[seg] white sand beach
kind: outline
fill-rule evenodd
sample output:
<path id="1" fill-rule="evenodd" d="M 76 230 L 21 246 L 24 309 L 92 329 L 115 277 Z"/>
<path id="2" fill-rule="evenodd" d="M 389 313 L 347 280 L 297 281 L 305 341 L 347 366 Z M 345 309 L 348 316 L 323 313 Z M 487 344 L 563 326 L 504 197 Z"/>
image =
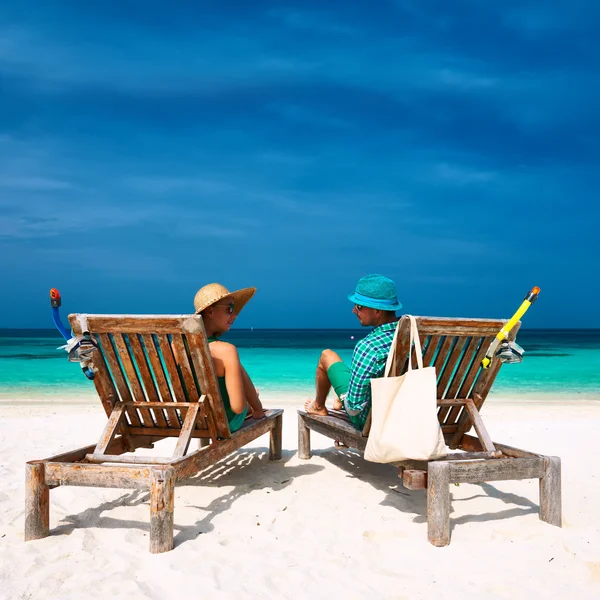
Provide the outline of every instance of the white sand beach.
<path id="1" fill-rule="evenodd" d="M 266 435 L 175 489 L 175 550 L 154 556 L 148 552 L 149 492 L 64 486 L 50 491 L 50 537 L 25 543 L 23 539 L 25 462 L 96 442 L 107 419 L 98 402 L 49 404 L 33 400 L 0 404 L 0 599 L 114 598 L 123 600 L 201 597 L 215 599 L 273 598 L 350 599 L 480 598 L 600 598 L 600 476 L 596 444 L 600 421 L 600 402 L 517 402 L 491 398 L 481 411 L 494 441 L 562 458 L 563 529 L 552 527 L 538 519 L 538 480 L 496 482 L 480 485 L 461 484 L 452 488 L 450 546 L 436 549 L 427 542 L 425 492 L 404 490 L 394 468 L 365 462 L 356 451 L 334 448 L 330 440 L 312 433 L 313 457 L 306 462 L 297 458 L 297 401 L 288 398 L 285 402 L 266 399 L 267 407 L 284 406 L 283 459 L 270 463 Z"/>

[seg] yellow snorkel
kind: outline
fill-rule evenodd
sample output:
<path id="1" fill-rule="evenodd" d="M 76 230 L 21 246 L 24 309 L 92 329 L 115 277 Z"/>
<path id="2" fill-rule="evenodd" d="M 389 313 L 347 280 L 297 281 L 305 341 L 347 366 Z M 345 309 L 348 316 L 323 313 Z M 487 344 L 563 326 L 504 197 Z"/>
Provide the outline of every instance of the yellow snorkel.
<path id="1" fill-rule="evenodd" d="M 498 356 L 502 362 L 506 362 L 510 363 L 521 362 L 524 350 L 515 342 L 509 342 L 507 339 L 509 333 L 529 308 L 536 300 L 540 291 L 540 287 L 535 286 L 527 295 L 519 308 L 507 323 L 503 327 L 490 345 L 485 357 L 481 360 L 481 365 L 483 369 L 488 369 L 495 355 Z"/>

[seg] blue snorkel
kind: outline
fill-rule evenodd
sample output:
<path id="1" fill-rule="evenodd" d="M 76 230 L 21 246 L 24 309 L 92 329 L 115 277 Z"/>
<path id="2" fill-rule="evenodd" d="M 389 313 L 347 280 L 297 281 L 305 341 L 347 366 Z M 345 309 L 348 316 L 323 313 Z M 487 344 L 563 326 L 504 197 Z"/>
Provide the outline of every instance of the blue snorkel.
<path id="1" fill-rule="evenodd" d="M 61 298 L 60 293 L 57 289 L 53 288 L 50 291 L 50 296 L 52 311 L 53 320 L 54 324 L 58 330 L 67 342 L 71 339 L 71 335 L 69 331 L 65 328 L 60 319 L 59 310 L 61 303 Z"/>
<path id="2" fill-rule="evenodd" d="M 82 324 L 82 335 L 75 337 L 65 328 L 61 321 L 59 313 L 59 309 L 61 305 L 61 299 L 60 292 L 55 288 L 50 289 L 50 297 L 54 324 L 67 343 L 66 345 L 59 347 L 68 351 L 68 358 L 70 362 L 79 362 L 83 372 L 87 379 L 92 380 L 95 378 L 95 371 L 92 363 L 94 350 L 98 349 L 98 345 L 96 341 L 87 330 L 87 323 Z"/>

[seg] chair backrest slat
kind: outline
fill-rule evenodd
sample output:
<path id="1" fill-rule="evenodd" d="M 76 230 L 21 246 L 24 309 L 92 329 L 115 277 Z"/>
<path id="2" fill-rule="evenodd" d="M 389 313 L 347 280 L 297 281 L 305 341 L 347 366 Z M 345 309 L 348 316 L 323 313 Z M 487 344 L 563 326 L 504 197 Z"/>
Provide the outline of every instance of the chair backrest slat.
<path id="1" fill-rule="evenodd" d="M 451 378 L 453 378 L 456 374 L 455 370 L 458 362 L 463 355 L 463 350 L 468 338 L 466 337 L 460 337 L 455 340 L 456 343 L 445 365 L 441 374 L 438 378 L 437 394 L 439 398 L 444 398 L 448 397 L 445 393 Z"/>
<path id="2" fill-rule="evenodd" d="M 124 376 L 129 385 L 132 398 L 138 407 L 138 412 L 144 427 L 154 427 L 155 425 L 152 413 L 149 409 L 144 409 L 142 405 L 148 401 L 143 390 L 135 367 L 130 354 L 124 334 L 118 333 L 114 333 L 112 337 L 116 348 Z"/>
<path id="3" fill-rule="evenodd" d="M 127 409 L 127 425 L 136 428 L 136 433 L 152 435 L 152 430 L 181 429 L 186 412 L 176 407 L 144 407 L 149 402 L 198 402 L 202 394 L 206 395 L 206 407 L 198 414 L 195 429 L 210 433 L 206 415 L 210 418 L 212 433 L 223 439 L 231 436 L 201 316 L 192 315 L 157 316 L 151 315 L 70 315 L 69 319 L 75 335 L 81 335 L 81 323 L 86 323 L 86 328 L 99 342 L 99 350 L 95 354 L 94 363 L 97 370 L 95 385 L 108 415 L 116 401 L 131 402 L 135 405 Z"/>
<path id="4" fill-rule="evenodd" d="M 492 366 L 486 370 L 481 369 L 481 362 L 494 338 L 507 321 L 498 319 L 472 319 L 416 317 L 417 325 L 424 350 L 423 361 L 425 366 L 432 366 L 436 367 L 438 400 L 447 399 L 474 399 L 479 409 L 483 404 L 500 369 L 501 361 L 497 359 L 492 362 Z M 471 426 L 469 415 L 461 406 L 439 406 L 438 417 L 440 423 L 456 445 Z M 414 364 L 414 348 L 409 348 L 410 332 L 410 322 L 407 316 L 401 318 L 399 334 L 396 345 L 396 376 L 406 372 L 408 365 L 408 353 L 413 351 L 413 366 Z M 514 340 L 520 324 L 509 333 L 509 339 Z"/>
<path id="5" fill-rule="evenodd" d="M 108 373 L 111 378 L 119 396 L 119 400 L 123 402 L 132 402 L 133 398 L 122 371 L 111 337 L 108 333 L 102 333 L 98 335 L 105 363 L 108 368 Z M 135 409 L 130 408 L 126 412 L 129 424 L 139 427 L 142 423 L 140 417 Z M 101 368 L 98 364 L 95 368 Z M 74 331 L 77 332 L 74 327 Z"/>
<path id="6" fill-rule="evenodd" d="M 187 341 L 195 371 L 201 388 L 207 396 L 207 400 L 212 414 L 213 423 L 219 437 L 230 437 L 230 432 L 226 414 L 220 393 L 213 361 L 207 344 L 203 326 L 202 327 L 202 332 L 205 336 L 198 335 L 198 321 L 189 319 L 183 322 L 183 329 L 186 333 L 186 341 Z"/>
<path id="7" fill-rule="evenodd" d="M 172 393 L 165 372 L 164 367 L 159 354 L 154 337 L 150 334 L 142 334 L 141 336 L 151 367 L 158 389 L 161 402 L 174 402 L 175 398 Z M 177 412 L 172 408 L 166 408 L 164 411 L 169 427 L 180 427 L 180 422 Z"/>
<path id="8" fill-rule="evenodd" d="M 148 363 L 148 359 L 141 341 L 138 335 L 134 334 L 128 334 L 127 337 L 130 347 L 133 353 L 133 357 L 136 364 L 146 398 L 151 402 L 161 402 L 153 377 L 151 373 L 151 368 Z M 155 410 L 153 413 L 156 420 L 156 425 L 163 428 L 168 426 L 168 422 L 165 414 L 163 410 Z"/>
<path id="9" fill-rule="evenodd" d="M 180 375 L 182 384 L 186 391 L 186 395 L 189 401 L 195 401 L 201 396 L 194 380 L 189 360 L 187 354 L 182 336 L 179 334 L 171 334 L 171 344 L 178 374 Z"/>

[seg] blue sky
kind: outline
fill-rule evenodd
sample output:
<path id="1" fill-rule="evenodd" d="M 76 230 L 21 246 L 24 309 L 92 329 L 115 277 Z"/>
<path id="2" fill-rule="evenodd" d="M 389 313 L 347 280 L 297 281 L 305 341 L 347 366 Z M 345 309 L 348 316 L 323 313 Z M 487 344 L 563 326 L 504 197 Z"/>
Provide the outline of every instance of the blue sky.
<path id="1" fill-rule="evenodd" d="M 523 320 L 528 327 L 600 327 L 598 260 L 599 256 L 600 6 L 597 2 L 441 0 L 328 3 L 323 1 L 263 2 L 54 1 L 2 4 L 0 16 L 0 327 L 51 327 L 48 289 L 61 289 L 65 312 L 189 313 L 198 287 L 217 280 L 231 289 L 253 285 L 259 290 L 236 324 L 240 327 L 350 327 L 356 324 L 347 296 L 360 276 L 377 271 L 395 279 L 406 313 L 509 318 L 533 284 L 543 288 L 538 302 Z"/>

